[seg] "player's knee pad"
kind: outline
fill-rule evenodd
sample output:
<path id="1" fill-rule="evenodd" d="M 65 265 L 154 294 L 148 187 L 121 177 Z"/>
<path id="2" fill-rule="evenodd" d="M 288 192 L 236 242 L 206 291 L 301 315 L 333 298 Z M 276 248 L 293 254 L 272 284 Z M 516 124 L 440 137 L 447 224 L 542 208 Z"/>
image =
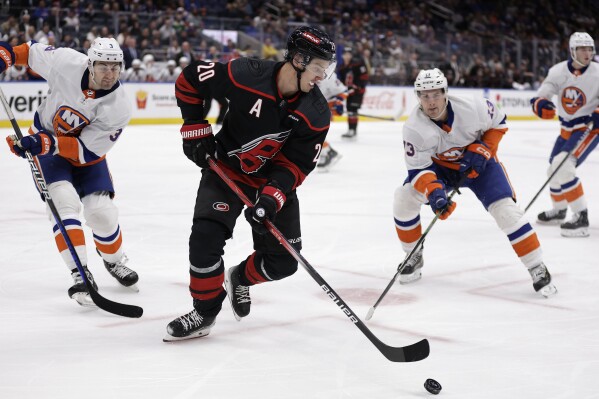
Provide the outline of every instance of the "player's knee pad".
<path id="1" fill-rule="evenodd" d="M 264 271 L 268 278 L 272 280 L 279 280 L 292 275 L 298 270 L 298 262 L 290 254 L 262 254 L 264 265 Z"/>
<path id="2" fill-rule="evenodd" d="M 59 181 L 49 185 L 48 190 L 52 198 L 54 204 L 59 214 L 63 220 L 70 218 L 78 219 L 81 211 L 81 202 L 78 194 L 72 184 L 67 181 Z M 55 220 L 49 205 L 45 208 L 50 221 L 54 222 Z"/>
<path id="3" fill-rule="evenodd" d="M 230 233 L 226 227 L 222 223 L 206 219 L 194 220 L 189 241 L 189 259 L 191 264 L 198 267 L 214 264 L 219 261 L 221 257 L 225 253 L 223 249 L 227 238 L 230 237 Z"/>
<path id="4" fill-rule="evenodd" d="M 493 203 L 489 206 L 488 211 L 496 221 L 498 227 L 504 231 L 509 230 L 514 226 L 519 224 L 524 215 L 524 211 L 514 202 L 512 198 L 503 198 Z"/>
<path id="5" fill-rule="evenodd" d="M 559 185 L 567 183 L 573 180 L 576 176 L 576 158 L 570 156 L 565 152 L 561 152 L 554 157 L 552 161 L 550 166 L 547 171 L 548 177 L 553 173 L 566 157 L 569 157 L 559 169 L 552 180 L 555 182 L 554 185 L 560 184 Z"/>
<path id="6" fill-rule="evenodd" d="M 394 217 L 400 220 L 410 220 L 416 217 L 420 212 L 421 205 L 427 202 L 426 197 L 420 193 L 410 184 L 404 184 L 395 190 L 393 203 Z"/>
<path id="7" fill-rule="evenodd" d="M 113 234 L 118 225 L 118 210 L 107 192 L 98 192 L 85 196 L 82 200 L 84 208 L 84 215 L 87 225 L 91 227 L 96 232 L 102 234 Z"/>

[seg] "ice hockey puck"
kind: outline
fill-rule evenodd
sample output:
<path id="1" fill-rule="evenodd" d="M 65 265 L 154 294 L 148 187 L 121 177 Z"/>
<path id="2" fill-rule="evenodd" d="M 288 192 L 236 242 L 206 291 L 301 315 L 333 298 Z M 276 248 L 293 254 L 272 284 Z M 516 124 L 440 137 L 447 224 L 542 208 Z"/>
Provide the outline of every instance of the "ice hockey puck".
<path id="1" fill-rule="evenodd" d="M 435 380 L 430 378 L 425 381 L 424 386 L 426 390 L 430 393 L 435 395 L 439 394 L 442 388 L 442 386 Z"/>

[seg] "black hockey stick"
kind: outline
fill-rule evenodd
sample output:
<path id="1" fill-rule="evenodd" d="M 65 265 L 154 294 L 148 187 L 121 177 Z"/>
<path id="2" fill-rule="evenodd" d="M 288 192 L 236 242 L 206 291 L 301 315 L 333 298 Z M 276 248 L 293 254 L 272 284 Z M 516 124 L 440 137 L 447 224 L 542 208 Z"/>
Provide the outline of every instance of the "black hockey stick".
<path id="1" fill-rule="evenodd" d="M 563 159 L 541 187 L 536 194 L 525 208 L 524 211 L 525 212 L 529 209 L 539 196 L 546 186 L 550 183 L 552 179 L 559 171 L 569 158 L 571 154 L 575 151 L 579 143 L 583 142 L 584 139 L 589 135 L 592 128 L 590 125 L 583 134 L 576 145 L 571 149 Z"/>
<path id="2" fill-rule="evenodd" d="M 143 313 L 143 308 L 136 306 L 114 302 L 100 295 L 89 282 L 77 253 L 69 237 L 65 226 L 48 191 L 46 183 L 41 170 L 36 164 L 33 157 L 29 151 L 26 151 L 26 157 L 29 163 L 33 176 L 45 199 L 51 211 L 65 241 L 93 302 L 100 308 L 110 313 L 126 317 L 137 318 L 141 317 Z M 0 87 L 0 97 L 7 115 L 15 132 L 17 138 L 21 140 L 23 135 L 16 121 L 4 93 Z"/>
<path id="3" fill-rule="evenodd" d="M 371 319 L 377 307 L 381 302 L 395 282 L 398 277 L 414 254 L 418 252 L 422 246 L 426 237 L 442 213 L 437 213 L 413 248 L 400 264 L 398 265 L 396 273 L 388 284 L 385 289 L 376 302 L 369 310 L 365 318 L 367 320 Z M 459 181 L 457 185 L 448 197 L 448 204 L 456 193 L 460 193 L 459 188 L 463 183 L 467 177 L 468 171 L 466 171 Z"/>
<path id="4" fill-rule="evenodd" d="M 413 362 L 422 360 L 428 357 L 430 350 L 428 341 L 424 339 L 414 344 L 404 347 L 392 347 L 381 342 L 358 317 L 341 298 L 308 262 L 288 241 L 270 220 L 265 220 L 264 223 L 268 230 L 279 242 L 298 262 L 319 285 L 324 290 L 325 294 L 329 296 L 345 314 L 377 348 L 388 360 L 395 362 Z M 217 164 L 212 158 L 207 157 L 211 170 L 218 174 L 225 183 L 233 190 L 246 206 L 253 207 L 254 205 L 237 185 L 227 175 Z"/>

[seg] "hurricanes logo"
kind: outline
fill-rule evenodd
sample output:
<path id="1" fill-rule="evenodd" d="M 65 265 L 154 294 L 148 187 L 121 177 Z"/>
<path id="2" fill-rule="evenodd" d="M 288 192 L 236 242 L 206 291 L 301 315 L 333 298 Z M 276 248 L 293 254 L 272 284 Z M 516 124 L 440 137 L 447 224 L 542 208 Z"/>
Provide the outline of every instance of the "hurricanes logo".
<path id="1" fill-rule="evenodd" d="M 241 149 L 229 152 L 228 156 L 236 156 L 239 160 L 241 168 L 244 172 L 249 174 L 257 172 L 264 164 L 268 160 L 273 158 L 278 153 L 289 136 L 291 131 L 287 129 L 287 131 L 266 135 L 258 138 L 248 143 L 243 145 Z"/>
<path id="2" fill-rule="evenodd" d="M 561 100 L 562 107 L 567 114 L 571 115 L 575 113 L 582 107 L 586 104 L 586 98 L 583 92 L 580 88 L 571 86 L 566 88 L 562 91 L 562 95 Z"/>
<path id="3" fill-rule="evenodd" d="M 54 131 L 57 137 L 64 136 L 71 136 L 78 137 L 86 126 L 90 124 L 89 119 L 84 116 L 79 112 L 67 106 L 61 106 L 54 115 L 53 124 Z"/>

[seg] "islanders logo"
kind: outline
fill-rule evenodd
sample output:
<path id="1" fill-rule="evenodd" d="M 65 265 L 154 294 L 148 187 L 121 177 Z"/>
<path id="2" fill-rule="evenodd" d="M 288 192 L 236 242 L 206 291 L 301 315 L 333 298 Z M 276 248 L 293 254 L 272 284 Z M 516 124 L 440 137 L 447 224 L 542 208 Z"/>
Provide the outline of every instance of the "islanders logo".
<path id="1" fill-rule="evenodd" d="M 86 126 L 90 124 L 89 119 L 77 111 L 68 106 L 62 105 L 56 112 L 53 119 L 53 125 L 54 131 L 57 137 L 66 136 L 78 137 Z"/>
<path id="2" fill-rule="evenodd" d="M 582 90 L 577 87 L 570 86 L 565 88 L 562 92 L 561 100 L 562 108 L 567 114 L 572 115 L 582 107 L 586 104 L 586 98 Z"/>

